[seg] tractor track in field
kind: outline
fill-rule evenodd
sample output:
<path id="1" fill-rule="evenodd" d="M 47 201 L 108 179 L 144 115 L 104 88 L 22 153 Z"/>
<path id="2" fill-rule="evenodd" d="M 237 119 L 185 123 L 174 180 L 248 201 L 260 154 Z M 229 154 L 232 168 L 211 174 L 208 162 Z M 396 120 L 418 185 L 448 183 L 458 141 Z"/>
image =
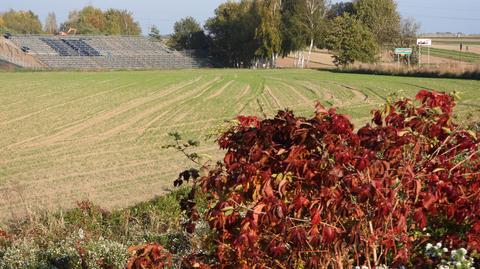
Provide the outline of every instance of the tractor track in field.
<path id="1" fill-rule="evenodd" d="M 173 108 L 166 110 L 158 116 L 157 116 L 143 127 L 144 131 L 148 130 L 154 124 L 160 124 L 166 121 L 171 121 L 179 115 L 176 114 L 185 107 L 187 103 L 191 102 L 195 99 L 197 99 L 211 89 L 217 82 L 221 80 L 220 76 L 213 79 L 197 88 L 198 89 L 191 93 L 180 96 L 171 102 L 165 105 L 165 107 L 170 107 L 174 104 Z M 193 98 L 190 96 L 196 94 Z M 168 116 L 165 118 L 166 114 Z M 200 93 L 197 92 L 200 91 Z"/>
<path id="2" fill-rule="evenodd" d="M 167 107 L 175 103 L 177 103 L 174 108 L 165 111 L 147 123 L 142 129 L 142 134 L 139 136 L 142 136 L 152 125 L 160 123 L 162 119 L 166 115 L 170 114 L 174 111 L 181 107 L 186 103 L 190 101 L 190 95 L 197 94 L 194 98 L 193 96 L 192 99 L 199 97 L 207 91 L 217 82 L 222 78 L 217 77 L 211 80 L 199 87 L 194 91 L 188 94 L 179 95 L 174 99 L 168 100 L 170 101 L 161 108 Z M 201 91 L 198 95 L 198 90 Z M 169 117 L 174 117 L 174 115 Z"/>
<path id="3" fill-rule="evenodd" d="M 115 155 L 130 153 L 127 158 L 120 159 L 119 162 L 123 163 L 132 161 L 132 157 L 138 159 L 137 155 L 151 155 L 153 156 L 157 154 L 160 147 L 152 149 L 152 148 L 144 150 L 145 146 L 132 146 L 127 148 L 123 148 L 119 150 L 114 150 L 92 151 L 88 153 L 79 154 L 74 152 L 50 154 L 48 159 L 54 159 L 54 161 L 43 163 L 28 164 L 21 163 L 31 159 L 35 159 L 35 156 L 28 156 L 32 158 L 17 159 L 4 164 L 5 165 L 9 165 L 14 167 L 14 170 L 25 170 L 26 167 L 31 171 L 27 172 L 16 172 L 10 173 L 10 176 L 17 178 L 22 178 L 33 173 L 36 175 L 41 175 L 45 176 L 48 172 L 53 170 L 55 175 L 58 171 L 51 167 L 55 167 L 63 168 L 60 164 L 67 162 L 72 162 L 78 160 L 84 160 L 85 158 L 89 158 L 94 162 L 96 167 L 107 167 L 112 165 L 108 163 L 108 158 L 101 158 L 101 156 L 109 156 L 111 157 Z M 197 152 L 216 152 L 219 148 L 214 144 L 208 144 L 208 145 L 197 148 Z M 155 157 L 152 161 L 159 163 L 168 162 L 171 158 L 171 154 L 167 155 L 168 156 Z M 150 160 L 152 157 L 140 157 L 140 159 L 144 158 Z M 99 161 L 93 161 L 95 158 L 99 159 Z M 20 163 L 21 165 L 20 166 L 16 165 Z"/>
<path id="4" fill-rule="evenodd" d="M 30 146 L 41 146 L 51 144 L 63 140 L 76 134 L 77 133 L 82 131 L 95 125 L 115 117 L 130 110 L 137 108 L 143 105 L 161 98 L 177 91 L 183 88 L 193 84 L 202 78 L 198 78 L 191 81 L 167 88 L 167 90 L 158 92 L 154 94 L 137 98 L 122 105 L 116 107 L 102 114 L 92 117 L 81 123 L 68 128 L 58 132 L 48 137 L 42 141 L 40 141 Z"/>
<path id="5" fill-rule="evenodd" d="M 311 103 L 313 108 L 313 100 L 311 100 L 302 94 L 292 86 L 284 82 L 281 82 L 281 84 L 288 88 L 290 90 L 296 95 L 304 102 L 308 104 L 309 103 Z"/>
<path id="6" fill-rule="evenodd" d="M 264 89 L 265 91 L 270 97 L 274 102 L 274 103 L 276 107 L 276 109 L 280 109 L 284 108 L 280 101 L 273 93 L 270 88 L 266 85 L 265 85 Z"/>
<path id="7" fill-rule="evenodd" d="M 116 88 L 101 92 L 95 94 L 82 97 L 55 105 L 51 106 L 35 112 L 29 113 L 20 117 L 15 118 L 5 122 L 0 122 L 0 126 L 5 125 L 19 121 L 37 115 L 55 108 L 62 107 L 68 104 L 74 103 L 79 101 L 92 98 L 112 92 L 123 88 L 129 87 L 136 84 L 137 83 L 130 83 L 132 84 L 124 85 L 120 86 Z"/>
<path id="8" fill-rule="evenodd" d="M 140 134 L 142 134 L 143 129 L 138 129 L 133 131 L 131 136 L 129 140 L 125 141 L 114 142 L 102 144 L 98 145 L 94 135 L 87 137 L 78 138 L 74 140 L 59 142 L 51 146 L 56 146 L 51 150 L 42 152 L 41 156 L 44 157 L 56 158 L 68 155 L 75 154 L 76 151 L 68 151 L 68 149 L 78 149 L 77 145 L 81 145 L 85 148 L 86 145 L 89 144 L 88 151 L 94 151 L 100 148 L 106 148 L 119 147 L 124 148 L 124 145 L 135 145 L 138 143 Z M 1 165 L 10 165 L 16 162 L 22 162 L 33 159 L 37 159 L 40 154 L 32 153 L 27 152 L 26 155 L 0 162 Z M 191 129 L 191 132 L 201 132 L 209 129 L 212 127 L 203 125 L 199 128 L 195 128 Z M 155 139 L 161 140 L 169 135 L 165 132 Z M 149 146 L 159 148 L 164 144 L 155 144 Z M 140 144 L 132 147 L 141 148 L 146 145 Z M 183 125 L 194 125 L 199 123 L 191 122 L 193 123 L 186 123 Z M 159 130 L 164 131 L 164 128 L 158 128 L 154 130 Z M 33 148 L 34 150 L 37 148 Z"/>
<path id="9" fill-rule="evenodd" d="M 370 100 L 369 96 L 357 88 L 354 87 L 346 84 L 332 82 L 332 84 L 334 84 L 340 86 L 349 90 L 352 92 L 357 100 L 361 100 L 363 102 L 369 102 Z"/>
<path id="10" fill-rule="evenodd" d="M 245 86 L 238 96 L 237 99 L 237 105 L 235 106 L 237 109 L 238 105 L 240 105 L 238 109 L 237 110 L 237 114 L 241 114 L 249 104 L 250 102 L 248 101 L 243 104 L 241 102 L 242 98 L 248 94 L 251 90 L 251 89 L 250 85 L 246 85 L 248 86 Z M 249 100 L 252 98 L 248 98 Z"/>
<path id="11" fill-rule="evenodd" d="M 310 90 L 315 92 L 317 96 L 318 96 L 322 99 L 319 101 L 327 101 L 332 103 L 332 105 L 342 105 L 343 101 L 335 97 L 335 96 L 332 91 L 326 88 L 321 87 L 310 82 L 305 81 L 300 84 L 302 85 L 306 88 Z"/>
<path id="12" fill-rule="evenodd" d="M 209 100 L 219 96 L 232 84 L 236 81 L 233 80 L 228 81 L 224 86 L 223 86 L 219 89 L 213 94 L 204 99 L 204 101 L 207 100 Z"/>

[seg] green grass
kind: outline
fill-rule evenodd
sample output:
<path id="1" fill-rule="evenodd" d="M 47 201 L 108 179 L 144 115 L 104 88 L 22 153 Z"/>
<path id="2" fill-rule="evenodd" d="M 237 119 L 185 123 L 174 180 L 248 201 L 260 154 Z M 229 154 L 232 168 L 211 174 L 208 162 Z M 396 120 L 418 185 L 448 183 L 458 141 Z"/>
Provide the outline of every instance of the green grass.
<path id="1" fill-rule="evenodd" d="M 430 50 L 431 56 L 439 57 L 444 58 L 472 63 L 476 63 L 480 61 L 480 54 L 468 52 L 462 52 L 458 51 L 450 50 L 435 48 L 431 48 Z M 424 48 L 423 52 L 425 55 L 426 51 Z"/>
<path id="2" fill-rule="evenodd" d="M 356 124 L 368 122 L 371 109 L 379 106 L 391 94 L 412 97 L 422 88 L 461 92 L 463 99 L 458 102 L 457 112 L 461 115 L 479 111 L 480 82 L 472 80 L 436 79 L 347 74 L 308 70 L 277 70 L 263 71 L 241 70 L 184 70 L 178 71 L 104 72 L 40 72 L 0 73 L 0 214 L 0 218 L 14 218 L 39 208 L 70 208 L 76 201 L 88 199 L 101 206 L 109 209 L 129 206 L 152 198 L 169 190 L 178 172 L 192 165 L 183 156 L 173 150 L 162 149 L 162 145 L 169 144 L 168 132 L 179 132 L 185 137 L 202 141 L 199 151 L 219 159 L 222 154 L 212 140 L 202 140 L 225 122 L 239 114 L 266 116 L 273 116 L 278 109 L 290 108 L 300 115 L 309 116 L 313 114 L 314 100 L 319 100 L 325 105 L 338 107 L 340 112 L 349 114 Z"/>
<path id="3" fill-rule="evenodd" d="M 460 45 L 461 43 L 466 46 L 473 45 L 480 45 L 480 39 L 476 38 L 467 39 L 461 38 L 463 39 L 451 38 L 441 38 L 435 39 L 437 38 L 431 38 L 434 45 Z"/>

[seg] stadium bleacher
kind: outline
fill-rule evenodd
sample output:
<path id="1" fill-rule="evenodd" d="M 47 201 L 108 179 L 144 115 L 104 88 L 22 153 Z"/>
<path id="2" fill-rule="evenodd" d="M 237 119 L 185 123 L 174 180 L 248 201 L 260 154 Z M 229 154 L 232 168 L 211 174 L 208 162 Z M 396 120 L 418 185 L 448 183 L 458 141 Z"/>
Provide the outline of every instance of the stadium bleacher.
<path id="1" fill-rule="evenodd" d="M 191 57 L 176 51 L 171 50 L 161 43 L 151 41 L 145 37 L 135 36 L 55 36 L 25 35 L 23 36 L 12 36 L 8 38 L 20 48 L 29 48 L 25 53 L 34 57 L 40 61 L 45 69 L 183 69 L 190 68 L 209 67 L 210 63 L 208 59 L 202 59 Z"/>

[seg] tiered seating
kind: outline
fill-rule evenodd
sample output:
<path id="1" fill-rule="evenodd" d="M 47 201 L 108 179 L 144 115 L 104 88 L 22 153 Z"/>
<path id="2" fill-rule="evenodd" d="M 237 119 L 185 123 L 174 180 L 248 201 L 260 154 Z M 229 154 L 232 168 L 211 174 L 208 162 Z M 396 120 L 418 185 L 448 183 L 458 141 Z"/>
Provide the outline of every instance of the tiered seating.
<path id="1" fill-rule="evenodd" d="M 100 56 L 100 53 L 82 40 L 70 39 L 62 39 L 62 41 L 68 45 L 73 49 L 78 52 L 79 56 Z"/>
<path id="2" fill-rule="evenodd" d="M 33 54 L 49 54 L 54 55 L 58 54 L 54 49 L 42 40 L 41 41 L 42 37 L 36 36 L 12 36 L 11 35 L 10 40 L 17 44 L 18 47 L 26 46 L 30 49 L 30 53 Z"/>
<path id="3" fill-rule="evenodd" d="M 29 48 L 28 54 L 34 56 L 42 62 L 47 67 L 53 69 L 170 69 L 193 68 L 208 66 L 210 65 L 208 60 L 201 60 L 192 58 L 175 51 L 169 49 L 159 42 L 153 42 L 143 37 L 105 36 L 12 36 L 10 39 L 20 47 L 24 46 Z"/>
<path id="4" fill-rule="evenodd" d="M 59 39 L 41 38 L 42 42 L 43 41 L 53 49 L 61 56 L 80 56 L 79 52 L 73 49 L 66 43 L 63 40 Z"/>

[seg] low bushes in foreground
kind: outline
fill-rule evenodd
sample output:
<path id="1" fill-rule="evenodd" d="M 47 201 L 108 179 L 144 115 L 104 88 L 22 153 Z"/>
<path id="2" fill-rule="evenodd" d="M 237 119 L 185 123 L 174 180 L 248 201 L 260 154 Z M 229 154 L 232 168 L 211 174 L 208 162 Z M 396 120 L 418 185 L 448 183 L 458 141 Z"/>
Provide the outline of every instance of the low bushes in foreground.
<path id="1" fill-rule="evenodd" d="M 123 210 L 109 212 L 87 201 L 79 202 L 76 208 L 56 214 L 45 213 L 32 216 L 21 223 L 11 223 L 8 227 L 7 232 L 0 230 L 0 269 L 32 268 L 59 269 L 68 268 L 90 269 L 97 268 L 124 268 L 129 263 L 129 269 L 135 269 L 148 258 L 173 266 L 180 263 L 182 257 L 190 254 L 198 243 L 180 227 L 183 219 L 179 204 L 180 200 L 189 192 L 189 188 L 182 188 L 168 194 Z M 164 249 L 159 245 L 168 246 Z M 201 200 L 196 202 L 202 204 Z"/>
<path id="2" fill-rule="evenodd" d="M 373 125 L 368 124 L 355 132 L 348 118 L 336 113 L 335 109 L 325 109 L 319 105 L 315 116 L 310 119 L 295 116 L 291 111 L 280 111 L 274 119 L 259 120 L 253 117 L 239 117 L 239 123 L 223 134 L 218 141 L 221 148 L 226 150 L 224 161 L 211 170 L 208 176 L 195 180 L 193 193 L 207 193 L 210 203 L 206 214 L 198 214 L 194 203 L 189 203 L 190 229 L 194 223 L 202 218 L 209 222 L 216 242 L 215 251 L 201 261 L 197 257 L 191 258 L 206 267 L 241 268 L 351 268 L 357 266 L 371 268 L 429 268 L 449 265 L 440 258 L 426 255 L 427 243 L 438 242 L 449 249 L 465 249 L 472 255 L 472 265 L 480 252 L 480 161 L 478 133 L 458 126 L 453 121 L 454 100 L 450 95 L 422 90 L 416 95 L 417 102 L 407 99 L 387 103 L 383 108 L 373 111 Z"/>

